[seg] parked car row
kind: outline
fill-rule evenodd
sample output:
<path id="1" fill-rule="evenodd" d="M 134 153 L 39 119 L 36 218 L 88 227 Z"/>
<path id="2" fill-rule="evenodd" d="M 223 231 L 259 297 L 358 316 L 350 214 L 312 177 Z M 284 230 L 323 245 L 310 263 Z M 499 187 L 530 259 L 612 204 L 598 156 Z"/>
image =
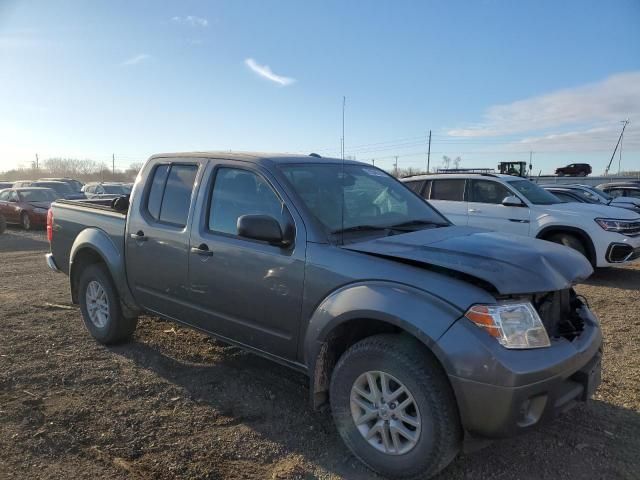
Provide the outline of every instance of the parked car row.
<path id="1" fill-rule="evenodd" d="M 4 189 L 0 191 L 0 213 L 7 224 L 20 224 L 25 230 L 29 230 L 34 227 L 44 227 L 46 223 L 46 216 L 52 202 L 59 198 L 55 191 L 49 188 L 33 187 L 23 187 L 19 188 L 14 188 Z"/>
<path id="2" fill-rule="evenodd" d="M 628 251 L 607 252 L 608 244 L 636 250 L 640 221 L 636 213 L 603 205 L 567 205 L 526 179 L 505 175 L 446 175 L 406 179 L 407 184 L 420 198 L 383 170 L 359 162 L 303 156 L 202 152 L 154 155 L 143 167 L 126 212 L 85 202 L 55 201 L 48 216 L 47 231 L 51 249 L 45 260 L 51 269 L 70 275 L 71 300 L 79 305 L 86 328 L 99 343 L 110 344 L 128 340 L 136 328 L 138 315 L 145 311 L 185 324 L 307 374 L 313 406 L 330 405 L 339 435 L 356 456 L 372 469 L 390 477 L 434 476 L 454 459 L 466 437 L 502 438 L 527 431 L 591 397 L 600 382 L 602 337 L 599 322 L 572 286 L 592 274 L 591 263 L 603 266 Z M 561 245 L 529 237 L 542 237 L 574 246 L 583 255 Z"/>
<path id="3" fill-rule="evenodd" d="M 569 246 L 584 255 L 594 267 L 603 267 L 628 262 L 640 258 L 640 216 L 635 209 L 625 209 L 603 204 L 588 203 L 565 203 L 545 189 L 526 179 L 500 174 L 448 174 L 411 177 L 403 180 L 407 186 L 427 200 L 457 225 L 467 225 L 547 240 Z"/>

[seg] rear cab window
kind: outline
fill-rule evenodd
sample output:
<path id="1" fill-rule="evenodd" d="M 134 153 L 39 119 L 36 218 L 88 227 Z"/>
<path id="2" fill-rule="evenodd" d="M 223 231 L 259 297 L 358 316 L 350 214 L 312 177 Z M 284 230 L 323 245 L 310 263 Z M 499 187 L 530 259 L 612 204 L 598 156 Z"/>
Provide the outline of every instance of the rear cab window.
<path id="1" fill-rule="evenodd" d="M 175 163 L 158 165 L 154 170 L 145 206 L 147 214 L 154 220 L 158 222 L 182 228 L 186 226 L 190 208 L 193 189 L 198 168 L 196 164 L 187 164 Z"/>

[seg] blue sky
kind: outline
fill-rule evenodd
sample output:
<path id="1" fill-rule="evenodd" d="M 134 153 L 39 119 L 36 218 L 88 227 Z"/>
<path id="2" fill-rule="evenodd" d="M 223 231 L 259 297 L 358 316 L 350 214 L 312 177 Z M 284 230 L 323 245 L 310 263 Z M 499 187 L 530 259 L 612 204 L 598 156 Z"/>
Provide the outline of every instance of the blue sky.
<path id="1" fill-rule="evenodd" d="M 600 173 L 607 164 L 620 129 L 620 121 L 629 118 L 623 149 L 622 168 L 640 168 L 640 4 L 637 0 L 593 1 L 241 1 L 24 1 L 0 0 L 0 170 L 30 163 L 37 152 L 41 159 L 56 156 L 91 158 L 109 163 L 113 152 L 121 169 L 160 151 L 221 149 L 340 154 L 342 95 L 347 96 L 345 153 L 390 169 L 397 154 L 399 166 L 425 166 L 427 131 L 433 130 L 432 166 L 440 166 L 442 155 L 462 156 L 461 167 L 494 166 L 499 160 L 527 160 L 533 150 L 534 171 L 548 172 L 561 164 L 586 160 Z"/>

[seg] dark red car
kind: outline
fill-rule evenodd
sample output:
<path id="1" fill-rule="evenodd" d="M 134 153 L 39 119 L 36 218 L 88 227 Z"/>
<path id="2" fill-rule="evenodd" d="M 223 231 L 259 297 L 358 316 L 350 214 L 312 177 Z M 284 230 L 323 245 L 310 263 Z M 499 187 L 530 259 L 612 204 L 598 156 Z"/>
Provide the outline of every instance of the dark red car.
<path id="1" fill-rule="evenodd" d="M 12 188 L 0 190 L 0 215 L 5 218 L 7 224 L 20 224 L 26 231 L 36 226 L 45 226 L 47 214 L 49 208 L 51 204 L 56 198 L 55 192 L 47 188 L 26 187 L 24 188 Z"/>

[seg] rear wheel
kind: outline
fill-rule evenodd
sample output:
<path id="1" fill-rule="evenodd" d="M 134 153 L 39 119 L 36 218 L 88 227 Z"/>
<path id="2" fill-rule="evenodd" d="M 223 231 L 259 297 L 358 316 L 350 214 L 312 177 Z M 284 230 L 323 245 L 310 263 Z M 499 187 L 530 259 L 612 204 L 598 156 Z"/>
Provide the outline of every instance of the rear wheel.
<path id="1" fill-rule="evenodd" d="M 108 271 L 102 264 L 91 264 L 84 269 L 79 280 L 78 293 L 82 315 L 86 327 L 94 338 L 101 343 L 106 344 L 117 343 L 129 339 L 137 327 L 137 318 L 128 318 L 123 315 L 118 296 L 115 289 Z"/>
<path id="2" fill-rule="evenodd" d="M 25 212 L 24 211 L 21 215 L 21 225 L 24 230 L 30 230 L 31 228 L 31 221 L 29 215 Z"/>
<path id="3" fill-rule="evenodd" d="M 337 428 L 344 442 L 359 459 L 373 470 L 383 475 L 395 478 L 428 478 L 436 474 L 449 464 L 459 451 L 462 435 L 456 402 L 446 376 L 433 356 L 412 338 L 396 335 L 376 335 L 358 342 L 343 354 L 333 372 L 330 389 L 330 398 L 333 415 Z"/>

